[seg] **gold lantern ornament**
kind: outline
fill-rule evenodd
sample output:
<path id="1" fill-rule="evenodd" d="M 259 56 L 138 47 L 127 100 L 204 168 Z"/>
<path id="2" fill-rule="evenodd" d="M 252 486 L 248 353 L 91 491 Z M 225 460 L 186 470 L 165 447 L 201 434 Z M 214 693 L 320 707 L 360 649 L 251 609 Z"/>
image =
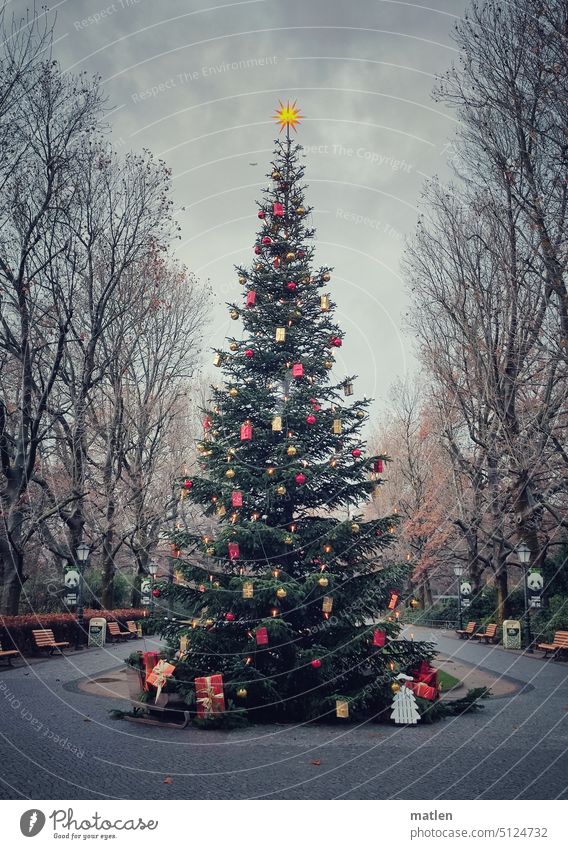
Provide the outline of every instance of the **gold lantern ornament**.
<path id="1" fill-rule="evenodd" d="M 213 360 L 213 364 L 216 368 L 217 367 L 221 366 L 222 362 L 222 356 L 218 351 L 214 356 Z"/>
<path id="2" fill-rule="evenodd" d="M 321 295 L 320 298 L 320 308 L 322 312 L 326 312 L 330 310 L 330 299 L 329 295 L 325 294 L 327 295 Z"/>
<path id="3" fill-rule="evenodd" d="M 242 699 L 246 699 L 248 695 L 248 692 L 246 688 L 242 687 L 238 689 L 237 689 L 236 693 L 237 697 Z"/>
<path id="4" fill-rule="evenodd" d="M 215 548 L 212 546 L 208 546 L 206 549 L 206 554 L 209 556 L 214 556 L 215 554 Z"/>
<path id="5" fill-rule="evenodd" d="M 235 470 L 231 468 L 230 468 L 225 472 L 225 476 L 229 479 L 233 479 L 235 476 Z"/>
<path id="6" fill-rule="evenodd" d="M 292 545 L 293 543 L 293 539 L 291 535 L 286 535 L 284 538 L 284 543 L 287 545 Z"/>
<path id="7" fill-rule="evenodd" d="M 336 700 L 336 718 L 349 718 L 349 705 L 347 701 L 343 700 Z"/>
<path id="8" fill-rule="evenodd" d="M 353 384 L 351 381 L 347 380 L 343 385 L 344 394 L 347 398 L 348 397 L 353 395 Z"/>
<path id="9" fill-rule="evenodd" d="M 342 433 L 342 423 L 341 419 L 337 418 L 333 420 L 332 430 L 335 435 L 338 435 Z"/>
<path id="10" fill-rule="evenodd" d="M 327 577 L 323 576 L 318 579 L 318 585 L 324 588 L 327 587 L 329 583 L 329 579 Z"/>
<path id="11" fill-rule="evenodd" d="M 235 387 L 231 387 L 228 392 L 229 396 L 232 398 L 233 398 L 237 397 L 239 393 L 237 389 Z"/>
<path id="12" fill-rule="evenodd" d="M 239 311 L 235 309 L 231 309 L 229 315 L 230 313 L 230 318 L 233 320 L 237 320 L 239 317 Z"/>
<path id="13" fill-rule="evenodd" d="M 245 599 L 249 599 L 253 598 L 254 594 L 254 590 L 252 582 L 244 582 L 242 590 L 242 597 Z"/>
<path id="14" fill-rule="evenodd" d="M 293 445 L 289 445 L 287 449 L 287 455 L 291 457 L 296 456 L 297 452 L 297 448 Z"/>
<path id="15" fill-rule="evenodd" d="M 238 351 L 238 344 L 235 342 L 231 342 L 233 343 L 230 343 L 229 347 L 232 352 L 234 352 Z"/>
<path id="16" fill-rule="evenodd" d="M 276 592 L 277 597 L 280 598 L 284 598 L 287 596 L 287 592 L 285 588 L 281 587 L 279 587 Z"/>
<path id="17" fill-rule="evenodd" d="M 275 339 L 277 343 L 282 343 L 286 341 L 286 327 L 276 327 L 275 332 Z"/>
<path id="18" fill-rule="evenodd" d="M 221 517 L 222 517 L 226 514 L 226 510 L 225 506 L 222 504 L 217 506 L 216 510 L 216 514 Z"/>
<path id="19" fill-rule="evenodd" d="M 331 613 L 333 608 L 333 598 L 329 596 L 324 596 L 322 602 L 322 611 L 325 613 Z"/>
<path id="20" fill-rule="evenodd" d="M 272 420 L 272 431 L 274 432 L 278 432 L 282 431 L 282 420 L 281 416 L 275 416 Z"/>

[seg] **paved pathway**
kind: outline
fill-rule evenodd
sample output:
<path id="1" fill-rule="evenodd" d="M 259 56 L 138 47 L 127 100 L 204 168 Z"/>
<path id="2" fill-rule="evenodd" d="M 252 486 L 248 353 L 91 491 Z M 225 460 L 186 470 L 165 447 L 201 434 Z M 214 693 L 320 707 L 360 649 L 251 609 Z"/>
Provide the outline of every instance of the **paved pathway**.
<path id="1" fill-rule="evenodd" d="M 317 727 L 261 726 L 231 732 L 165 729 L 110 720 L 108 711 L 125 703 L 78 692 L 74 682 L 85 676 L 96 677 L 119 667 L 130 650 L 142 647 L 141 641 L 49 659 L 26 668 L 0 670 L 0 797 L 42 799 L 135 798 L 403 798 L 568 798 L 568 665 L 507 653 L 501 649 L 460 642 L 445 633 L 413 628 L 415 639 L 434 635 L 443 653 L 522 681 L 527 685 L 510 697 L 490 700 L 482 713 L 409 728 L 381 725 Z M 164 785 L 166 775 L 174 780 Z"/>

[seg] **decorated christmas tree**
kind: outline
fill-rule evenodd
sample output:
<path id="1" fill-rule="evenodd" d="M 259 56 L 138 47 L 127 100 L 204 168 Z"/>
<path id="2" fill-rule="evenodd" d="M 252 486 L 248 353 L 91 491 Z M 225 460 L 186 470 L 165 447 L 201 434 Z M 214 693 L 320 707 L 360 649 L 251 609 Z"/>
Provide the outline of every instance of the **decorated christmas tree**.
<path id="1" fill-rule="evenodd" d="M 389 707 L 396 673 L 415 669 L 420 660 L 432 657 L 432 646 L 398 639 L 399 627 L 394 611 L 405 576 L 404 566 L 383 566 L 382 553 L 394 539 L 397 516 L 364 522 L 361 508 L 379 483 L 388 457 L 367 455 L 362 433 L 370 401 L 352 401 L 354 376 L 329 379 L 344 335 L 334 320 L 330 268 L 313 269 L 313 236 L 300 147 L 290 136 L 300 117 L 295 104 L 280 104 L 277 117 L 285 134 L 277 140 L 267 188 L 258 207 L 259 228 L 251 267 L 237 267 L 241 296 L 228 306 L 231 318 L 242 321 L 243 335 L 228 339 L 228 351 L 216 350 L 214 362 L 224 374 L 224 386 L 213 389 L 210 409 L 205 410 L 198 472 L 178 481 L 185 501 L 200 505 L 211 524 L 207 534 L 182 527 L 173 536 L 179 581 L 165 588 L 191 616 L 185 621 L 164 620 L 159 627 L 177 656 L 175 679 L 188 703 L 196 705 L 200 715 L 245 712 L 251 720 L 304 720 L 379 715 Z"/>

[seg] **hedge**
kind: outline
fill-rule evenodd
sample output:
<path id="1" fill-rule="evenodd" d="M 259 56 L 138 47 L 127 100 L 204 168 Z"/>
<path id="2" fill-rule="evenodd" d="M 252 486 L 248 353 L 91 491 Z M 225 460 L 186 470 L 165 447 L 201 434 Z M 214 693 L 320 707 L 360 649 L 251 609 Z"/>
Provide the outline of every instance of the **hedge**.
<path id="1" fill-rule="evenodd" d="M 77 618 L 75 614 L 69 613 L 48 613 L 46 614 L 29 614 L 13 616 L 0 616 L 0 641 L 4 649 L 15 647 L 22 652 L 32 652 L 36 649 L 32 634 L 33 629 L 43 628 L 52 629 L 57 641 L 67 641 L 71 644 L 76 643 L 77 633 Z M 143 609 L 131 608 L 123 608 L 103 611 L 92 609 L 85 609 L 84 614 L 85 622 L 95 617 L 101 617 L 109 621 L 116 621 L 123 625 L 128 620 L 137 620 L 147 617 L 147 611 Z"/>

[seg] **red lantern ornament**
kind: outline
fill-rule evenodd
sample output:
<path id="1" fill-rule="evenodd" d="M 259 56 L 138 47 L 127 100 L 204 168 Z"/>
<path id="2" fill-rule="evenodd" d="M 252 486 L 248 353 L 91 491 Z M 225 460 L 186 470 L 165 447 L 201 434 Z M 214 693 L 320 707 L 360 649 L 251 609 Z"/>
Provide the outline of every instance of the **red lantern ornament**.
<path id="1" fill-rule="evenodd" d="M 288 281 L 286 285 L 287 290 L 290 291 L 294 291 L 298 288 L 296 282 L 292 281 Z"/>
<path id="2" fill-rule="evenodd" d="M 258 627 L 255 633 L 256 641 L 257 645 L 268 645 L 268 633 L 266 627 Z"/>
<path id="3" fill-rule="evenodd" d="M 261 241 L 263 245 L 267 246 L 272 244 L 272 239 L 268 236 L 264 236 Z"/>
<path id="4" fill-rule="evenodd" d="M 249 419 L 241 425 L 240 432 L 240 437 L 241 441 L 252 440 L 252 433 L 253 429 L 252 424 Z"/>
<path id="5" fill-rule="evenodd" d="M 254 353 L 253 349 L 249 349 L 251 348 L 245 350 L 244 355 L 249 359 L 254 357 Z"/>
<path id="6" fill-rule="evenodd" d="M 316 669 L 321 667 L 321 660 L 316 658 L 311 661 L 310 664 L 313 668 L 317 668 Z"/>
<path id="7" fill-rule="evenodd" d="M 154 588 L 152 591 L 152 596 L 156 598 L 160 596 L 161 594 L 161 592 L 159 588 Z"/>
<path id="8" fill-rule="evenodd" d="M 373 630 L 373 646 L 378 647 L 382 647 L 385 645 L 386 637 L 386 633 L 381 630 Z"/>
<path id="9" fill-rule="evenodd" d="M 306 481 L 306 476 L 301 472 L 300 472 L 295 476 L 295 480 L 298 485 L 303 485 Z"/>
<path id="10" fill-rule="evenodd" d="M 330 344 L 334 347 L 338 347 L 338 348 L 342 346 L 342 340 L 341 338 L 337 336 L 333 336 L 332 338 L 331 336 Z"/>
<path id="11" fill-rule="evenodd" d="M 228 543 L 228 553 L 230 561 L 236 560 L 239 556 L 240 552 L 238 543 Z"/>
<path id="12" fill-rule="evenodd" d="M 360 449 L 356 448 L 357 449 L 353 449 L 351 453 L 354 458 L 360 458 L 362 453 Z"/>
<path id="13" fill-rule="evenodd" d="M 257 215 L 259 219 L 264 219 L 266 216 L 266 212 L 262 209 L 258 211 Z"/>
<path id="14" fill-rule="evenodd" d="M 387 607 L 388 610 L 394 610 L 398 603 L 399 597 L 399 593 L 391 589 L 390 594 L 390 598 Z"/>
<path id="15" fill-rule="evenodd" d="M 281 263 L 281 261 L 279 257 L 276 257 L 273 261 L 273 266 L 276 270 L 277 269 L 280 267 Z"/>
<path id="16" fill-rule="evenodd" d="M 231 502 L 233 507 L 242 507 L 243 503 L 243 493 L 240 491 L 232 491 Z"/>
<path id="17" fill-rule="evenodd" d="M 261 249 L 259 245 L 255 246 L 254 251 L 255 254 L 258 255 L 261 253 Z"/>
<path id="18" fill-rule="evenodd" d="M 246 299 L 246 306 L 250 308 L 251 307 L 255 306 L 256 300 L 256 293 L 254 290 L 250 290 L 247 294 Z"/>
<path id="19" fill-rule="evenodd" d="M 278 217 L 283 217 L 284 215 L 284 209 L 282 203 L 277 202 L 273 202 L 273 216 Z"/>
<path id="20" fill-rule="evenodd" d="M 373 471 L 377 473 L 383 473 L 384 469 L 384 463 L 382 459 L 377 459 L 379 460 L 376 460 L 373 467 Z"/>
<path id="21" fill-rule="evenodd" d="M 316 419 L 315 415 L 311 414 L 309 414 L 306 418 L 306 423 L 309 425 L 313 425 L 316 423 Z"/>
<path id="22" fill-rule="evenodd" d="M 192 480 L 186 479 L 183 485 L 186 490 L 190 490 L 192 488 L 193 484 Z"/>
<path id="23" fill-rule="evenodd" d="M 235 620 L 235 615 L 231 612 L 227 612 L 225 615 L 225 620 L 231 622 Z"/>
<path id="24" fill-rule="evenodd" d="M 295 378 L 300 378 L 304 376 L 304 367 L 302 363 L 295 363 L 292 367 L 292 376 Z"/>

